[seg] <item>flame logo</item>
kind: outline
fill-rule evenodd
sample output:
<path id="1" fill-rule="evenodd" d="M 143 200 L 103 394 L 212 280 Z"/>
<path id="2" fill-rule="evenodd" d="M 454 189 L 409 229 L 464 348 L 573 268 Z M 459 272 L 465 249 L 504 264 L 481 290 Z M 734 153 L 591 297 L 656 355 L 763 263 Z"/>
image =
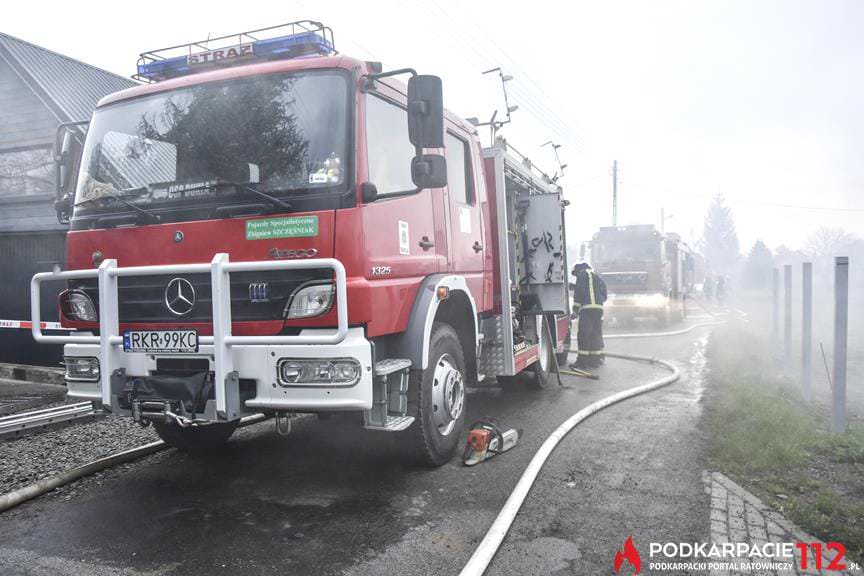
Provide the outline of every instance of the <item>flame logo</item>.
<path id="1" fill-rule="evenodd" d="M 639 574 L 641 569 L 641 558 L 634 544 L 633 543 L 632 536 L 628 536 L 623 547 L 623 553 L 621 549 L 617 550 L 614 559 L 614 563 L 613 567 L 617 574 L 625 560 L 634 568 L 634 574 Z"/>

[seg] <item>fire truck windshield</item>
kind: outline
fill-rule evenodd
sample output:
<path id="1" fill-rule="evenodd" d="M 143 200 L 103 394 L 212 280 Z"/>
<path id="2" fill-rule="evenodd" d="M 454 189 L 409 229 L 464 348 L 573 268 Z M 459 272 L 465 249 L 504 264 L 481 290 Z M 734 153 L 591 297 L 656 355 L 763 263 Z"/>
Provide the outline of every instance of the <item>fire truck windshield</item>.
<path id="1" fill-rule="evenodd" d="M 592 256 L 594 261 L 599 263 L 622 262 L 646 262 L 659 261 L 661 257 L 660 245 L 659 241 L 648 238 L 598 242 L 594 244 Z"/>
<path id="2" fill-rule="evenodd" d="M 84 217 L 93 213 L 140 208 L 169 211 L 181 208 L 187 213 L 191 204 L 202 208 L 250 202 L 249 187 L 276 198 L 292 198 L 345 190 L 348 156 L 348 81 L 343 73 L 328 70 L 250 77 L 163 92 L 113 104 L 98 110 L 93 117 L 83 153 L 75 201 L 75 217 Z M 271 208 L 278 208 L 280 204 L 271 202 Z"/>

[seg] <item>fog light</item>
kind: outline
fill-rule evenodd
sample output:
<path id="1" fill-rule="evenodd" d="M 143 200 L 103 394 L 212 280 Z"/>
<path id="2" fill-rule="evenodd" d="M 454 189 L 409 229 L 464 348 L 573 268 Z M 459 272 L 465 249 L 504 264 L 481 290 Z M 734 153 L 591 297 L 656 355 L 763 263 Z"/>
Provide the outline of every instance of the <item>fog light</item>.
<path id="1" fill-rule="evenodd" d="M 58 297 L 61 310 L 64 316 L 72 320 L 91 322 L 96 322 L 98 318 L 94 304 L 90 297 L 82 290 L 73 289 L 62 291 Z"/>
<path id="2" fill-rule="evenodd" d="M 287 386 L 321 385 L 344 386 L 352 386 L 358 382 L 361 375 L 361 367 L 359 362 L 353 359 L 300 359 L 282 358 L 277 365 L 277 372 L 280 385 Z"/>
<path id="3" fill-rule="evenodd" d="M 94 382 L 99 380 L 100 374 L 100 367 L 98 358 L 86 357 L 64 357 L 65 369 L 65 379 L 69 381 L 85 381 Z"/>

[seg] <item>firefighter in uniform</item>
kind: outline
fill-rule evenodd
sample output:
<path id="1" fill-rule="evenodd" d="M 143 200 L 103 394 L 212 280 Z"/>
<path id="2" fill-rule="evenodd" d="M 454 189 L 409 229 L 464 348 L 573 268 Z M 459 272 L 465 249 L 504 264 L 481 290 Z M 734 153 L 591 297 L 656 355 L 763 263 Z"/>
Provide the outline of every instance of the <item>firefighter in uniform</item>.
<path id="1" fill-rule="evenodd" d="M 572 366 L 581 369 L 598 367 L 603 361 L 603 352 L 604 346 L 602 330 L 603 305 L 607 296 L 607 291 L 605 283 L 601 277 L 595 273 L 587 263 L 582 262 L 574 266 L 572 273 L 575 277 L 574 301 L 575 312 L 578 316 L 578 330 L 577 337 L 578 353 L 577 360 Z"/>

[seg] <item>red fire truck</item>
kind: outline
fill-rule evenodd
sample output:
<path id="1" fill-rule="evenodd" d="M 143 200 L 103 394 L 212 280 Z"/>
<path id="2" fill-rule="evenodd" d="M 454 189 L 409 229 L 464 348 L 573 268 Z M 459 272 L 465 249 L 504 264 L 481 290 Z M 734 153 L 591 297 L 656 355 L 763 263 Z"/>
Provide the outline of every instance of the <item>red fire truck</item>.
<path id="1" fill-rule="evenodd" d="M 605 308 L 609 319 L 627 323 L 638 317 L 653 317 L 664 327 L 672 321 L 684 320 L 687 312 L 687 300 L 693 291 L 695 276 L 694 254 L 676 233 L 665 234 L 657 231 L 653 225 L 631 225 L 624 226 L 601 227 L 590 243 L 592 265 L 605 281 L 609 294 Z"/>
<path id="2" fill-rule="evenodd" d="M 192 451 L 225 442 L 243 416 L 262 412 L 283 419 L 291 413 L 355 412 L 364 427 L 397 433 L 421 463 L 440 466 L 454 455 L 464 426 L 466 387 L 493 380 L 523 385 L 542 388 L 554 381 L 556 354 L 565 357 L 570 338 L 562 190 L 502 140 L 484 150 L 475 127 L 443 109 L 441 79 L 405 69 L 384 71 L 379 63 L 357 60 L 335 52 L 331 29 L 317 22 L 303 21 L 141 54 L 137 77 L 145 83 L 102 99 L 89 123 L 62 126 L 57 141 L 58 216 L 69 223 L 67 270 L 36 274 L 31 283 L 33 335 L 40 342 L 63 343 L 69 395 L 154 428 L 169 444 Z M 39 328 L 41 285 L 49 280 L 67 283 L 58 300 L 62 324 L 76 331 L 66 336 L 44 335 Z M 394 77 L 408 76 L 407 87 Z"/>

